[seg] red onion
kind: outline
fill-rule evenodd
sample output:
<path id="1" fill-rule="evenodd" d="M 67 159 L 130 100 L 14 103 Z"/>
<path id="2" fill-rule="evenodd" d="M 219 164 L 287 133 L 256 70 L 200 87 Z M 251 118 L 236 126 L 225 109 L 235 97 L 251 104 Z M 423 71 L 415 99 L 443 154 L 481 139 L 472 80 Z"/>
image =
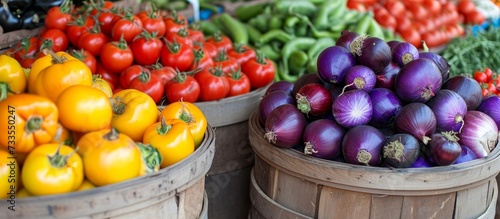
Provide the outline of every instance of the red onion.
<path id="1" fill-rule="evenodd" d="M 340 155 L 342 151 L 342 139 L 346 131 L 339 125 L 335 121 L 327 119 L 319 119 L 314 121 L 307 125 L 304 131 L 303 139 L 305 146 L 304 153 L 311 156 L 326 159 L 334 159 Z"/>
<path id="2" fill-rule="evenodd" d="M 346 72 L 357 63 L 353 55 L 346 48 L 339 46 L 332 46 L 323 50 L 318 57 L 317 63 L 317 67 L 318 73 L 321 79 L 326 82 L 333 84 L 344 83 L 344 79 Z"/>
<path id="3" fill-rule="evenodd" d="M 386 163 L 390 166 L 397 168 L 407 168 L 411 166 L 415 161 L 419 155 L 420 147 L 419 143 L 417 139 L 411 135 L 402 133 L 400 133 L 392 136 L 388 139 L 383 147 L 383 157 Z"/>
<path id="4" fill-rule="evenodd" d="M 468 110 L 474 110 L 481 102 L 483 98 L 480 84 L 475 80 L 471 78 L 459 75 L 461 76 L 456 76 L 452 77 L 445 81 L 441 89 L 448 89 L 456 92 L 463 98 L 467 105 Z"/>
<path id="5" fill-rule="evenodd" d="M 335 45 L 337 46 L 341 46 L 349 50 L 351 42 L 357 37 L 359 36 L 359 34 L 355 32 L 352 32 L 348 30 L 345 30 L 341 32 L 341 36 L 337 39 Z"/>
<path id="6" fill-rule="evenodd" d="M 332 113 L 337 123 L 346 128 L 350 128 L 358 125 L 362 125 L 366 124 L 370 121 L 372 114 L 373 109 L 372 104 L 370 97 L 365 91 L 361 90 L 351 90 L 345 92 L 336 98 L 333 102 L 332 109 Z"/>
<path id="7" fill-rule="evenodd" d="M 407 42 L 401 42 L 393 47 L 392 50 L 392 62 L 397 64 L 401 67 L 410 62 L 419 58 L 419 52 L 417 48 L 412 44 Z"/>
<path id="8" fill-rule="evenodd" d="M 294 146 L 302 142 L 302 138 L 303 132 L 306 126 L 306 118 L 294 105 L 288 104 L 283 105 L 279 106 L 270 113 L 266 120 L 265 127 L 265 133 L 264 137 L 271 143 L 279 147 L 285 148 L 289 148 Z"/>
<path id="9" fill-rule="evenodd" d="M 387 43 L 381 39 L 376 37 L 358 36 L 350 45 L 350 50 L 354 55 L 356 59 L 357 64 L 363 65 L 368 67 L 376 73 L 380 72 L 388 66 L 392 59 L 391 49 Z"/>
<path id="10" fill-rule="evenodd" d="M 465 146 L 461 146 L 462 150 L 460 155 L 457 159 L 454 164 L 458 164 L 467 162 L 473 160 L 477 159 L 476 155 L 474 153 L 469 147 Z"/>
<path id="11" fill-rule="evenodd" d="M 372 117 L 369 124 L 377 128 L 386 128 L 390 126 L 393 122 L 396 115 L 398 114 L 402 107 L 402 104 L 398 97 L 391 90 L 384 88 L 374 88 L 369 94 L 373 107 Z"/>
<path id="12" fill-rule="evenodd" d="M 455 92 L 447 89 L 442 89 L 437 92 L 436 95 L 425 104 L 430 107 L 436 117 L 437 123 L 437 130 L 442 131 L 449 131 L 460 132 L 461 129 L 464 123 L 463 120 L 464 115 L 467 113 L 467 106 L 465 102 L 461 96 Z"/>
<path id="13" fill-rule="evenodd" d="M 431 139 L 428 145 L 430 151 L 429 152 L 432 157 L 433 162 L 440 166 L 451 165 L 457 160 L 461 153 L 462 149 L 459 143 L 457 142 L 458 140 L 456 133 L 451 131 L 452 132 L 447 132 L 435 133 L 431 135 Z"/>
<path id="14" fill-rule="evenodd" d="M 292 90 L 292 97 L 296 98 L 295 97 L 298 91 L 302 86 L 313 83 L 323 85 L 325 82 L 320 78 L 318 74 L 312 73 L 308 73 L 310 74 L 305 74 L 299 77 L 294 83 Z"/>
<path id="15" fill-rule="evenodd" d="M 484 99 L 477 108 L 476 110 L 484 113 L 491 117 L 495 122 L 498 128 L 499 126 L 500 128 L 500 97 L 495 95 L 493 95 Z"/>
<path id="16" fill-rule="evenodd" d="M 415 161 L 410 167 L 413 168 L 423 168 L 432 167 L 431 163 L 428 161 L 423 153 L 420 153 L 420 154 Z"/>
<path id="17" fill-rule="evenodd" d="M 430 135 L 434 133 L 436 129 L 436 118 L 434 114 L 430 108 L 426 104 L 416 102 L 405 105 L 400 112 L 395 118 L 394 125 L 396 130 L 400 132 L 410 134 L 425 144 L 427 144 L 430 139 Z"/>
<path id="18" fill-rule="evenodd" d="M 462 132 L 458 134 L 459 140 L 460 145 L 466 146 L 470 148 L 478 158 L 482 158 L 486 156 L 493 150 L 497 143 L 498 137 L 498 128 L 493 119 L 486 114 L 480 111 L 470 110 L 465 114 L 464 119 L 464 125 L 462 129 Z"/>
<path id="19" fill-rule="evenodd" d="M 402 41 L 395 40 L 391 40 L 393 41 L 388 41 L 387 43 L 389 46 L 391 50 L 392 51 L 395 46 L 401 42 Z"/>
<path id="20" fill-rule="evenodd" d="M 377 129 L 371 126 L 365 125 L 360 125 L 351 129 L 345 133 L 342 143 L 342 149 L 344 157 L 347 163 L 364 165 L 375 166 L 379 166 L 382 160 L 381 158 L 382 148 L 385 142 L 384 135 Z"/>
<path id="21" fill-rule="evenodd" d="M 283 81 L 278 81 L 271 84 L 267 89 L 265 93 L 265 95 L 275 91 L 283 91 L 289 95 L 292 96 L 292 92 L 294 84 L 294 83 L 288 81 L 282 80 Z"/>
<path id="22" fill-rule="evenodd" d="M 308 84 L 303 86 L 299 90 L 296 95 L 296 104 L 298 109 L 308 117 L 321 117 L 331 112 L 332 103 L 332 99 L 331 95 L 327 89 L 321 85 L 316 84 L 312 83 L 313 84 Z"/>
<path id="23" fill-rule="evenodd" d="M 390 89 L 392 90 L 394 87 L 394 83 L 398 74 L 400 70 L 400 68 L 397 64 L 391 63 L 385 68 L 385 69 L 380 72 L 377 73 L 377 78 L 376 87 L 380 87 Z"/>
<path id="24" fill-rule="evenodd" d="M 286 104 L 295 104 L 295 102 L 294 98 L 289 95 L 288 95 L 283 91 L 275 91 L 275 92 L 268 93 L 270 94 L 264 96 L 260 101 L 258 106 L 259 118 L 259 124 L 263 126 L 264 126 L 267 118 L 271 111 L 278 107 L 279 106 Z"/>
<path id="25" fill-rule="evenodd" d="M 374 72 L 369 68 L 365 66 L 361 65 L 358 65 L 354 66 L 348 70 L 345 76 L 345 80 L 346 88 L 347 90 L 356 89 L 360 89 L 365 91 L 368 92 L 374 88 L 376 83 L 376 76 Z"/>
<path id="26" fill-rule="evenodd" d="M 431 52 L 420 52 L 419 54 L 419 58 L 424 58 L 428 59 L 432 61 L 436 64 L 439 69 L 442 76 L 442 80 L 445 81 L 449 78 L 449 69 L 450 67 L 448 63 L 443 57 L 438 54 Z"/>
<path id="27" fill-rule="evenodd" d="M 442 77 L 438 68 L 433 62 L 427 59 L 417 59 L 408 63 L 402 67 L 397 76 L 395 81 L 395 85 L 394 89 L 399 98 L 404 102 L 420 102 L 424 103 L 434 96 L 437 91 L 441 88 L 442 82 Z"/>

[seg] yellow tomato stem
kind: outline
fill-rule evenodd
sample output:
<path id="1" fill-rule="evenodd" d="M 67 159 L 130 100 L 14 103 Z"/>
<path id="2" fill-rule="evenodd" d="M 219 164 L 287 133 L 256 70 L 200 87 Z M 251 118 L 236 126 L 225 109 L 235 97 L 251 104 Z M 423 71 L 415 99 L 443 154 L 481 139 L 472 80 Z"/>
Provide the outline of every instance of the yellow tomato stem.
<path id="1" fill-rule="evenodd" d="M 160 126 L 157 126 L 156 130 L 158 134 L 163 135 L 167 134 L 171 129 L 172 127 L 172 125 L 170 125 L 166 124 L 164 117 L 163 116 L 161 122 Z"/>
<path id="2" fill-rule="evenodd" d="M 7 97 L 8 91 L 9 93 L 9 88 L 8 84 L 1 82 L 0 85 L 0 101 L 6 99 Z"/>
<path id="3" fill-rule="evenodd" d="M 34 132 L 40 129 L 43 121 L 43 118 L 38 116 L 33 116 L 27 120 L 26 125 L 25 132 L 30 133 Z"/>
<path id="4" fill-rule="evenodd" d="M 182 111 L 180 116 L 178 117 L 182 120 L 185 121 L 188 125 L 195 122 L 194 120 L 194 116 L 185 108 L 187 108 L 181 99 L 181 107 L 182 107 L 181 111 Z"/>
<path id="5" fill-rule="evenodd" d="M 119 135 L 118 131 L 114 128 L 111 128 L 110 132 L 109 132 L 103 136 L 105 140 L 112 141 L 119 139 Z"/>
<path id="6" fill-rule="evenodd" d="M 47 55 L 50 55 L 52 59 L 52 64 L 61 64 L 68 60 L 65 57 L 57 55 L 57 54 L 50 50 L 45 48 L 45 49 L 42 50 L 43 53 Z"/>
<path id="7" fill-rule="evenodd" d="M 160 168 L 160 166 L 162 162 L 162 158 L 161 154 L 156 148 L 149 144 L 137 143 L 137 145 L 140 150 L 142 158 L 145 163 L 147 167 L 147 173 L 157 172 Z"/>

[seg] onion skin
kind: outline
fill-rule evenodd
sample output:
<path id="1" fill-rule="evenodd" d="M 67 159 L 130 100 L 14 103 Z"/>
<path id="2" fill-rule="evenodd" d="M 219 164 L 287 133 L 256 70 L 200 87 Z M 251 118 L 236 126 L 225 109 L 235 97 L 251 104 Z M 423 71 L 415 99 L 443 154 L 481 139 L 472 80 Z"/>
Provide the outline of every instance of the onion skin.
<path id="1" fill-rule="evenodd" d="M 308 73 L 310 74 L 305 74 L 299 77 L 293 84 L 294 84 L 292 90 L 292 97 L 296 98 L 295 97 L 300 88 L 301 88 L 305 85 L 313 83 L 316 84 L 324 85 L 325 82 L 320 78 L 318 74 L 312 73 Z"/>
<path id="2" fill-rule="evenodd" d="M 431 163 L 424 157 L 426 156 L 421 153 L 417 158 L 414 163 L 409 167 L 414 168 L 423 168 L 432 167 Z"/>
<path id="3" fill-rule="evenodd" d="M 442 132 L 440 133 L 435 133 L 431 135 L 431 139 L 429 143 L 430 155 L 433 159 L 432 158 L 433 162 L 440 166 L 444 166 L 453 164 L 457 160 L 460 155 L 462 151 L 462 147 L 460 145 L 457 141 L 458 139 L 454 132 Z"/>
<path id="4" fill-rule="evenodd" d="M 391 50 L 392 51 L 395 46 L 401 42 L 402 41 L 395 40 L 391 40 L 393 41 L 388 41 L 387 43 L 389 46 Z"/>
<path id="5" fill-rule="evenodd" d="M 346 74 L 345 77 L 346 90 L 359 89 L 363 90 L 367 92 L 368 92 L 374 88 L 376 84 L 376 76 L 374 72 L 369 68 L 365 66 L 360 65 L 356 65 L 349 69 Z"/>
<path id="6" fill-rule="evenodd" d="M 383 40 L 377 37 L 373 37 L 359 36 L 350 44 L 350 50 L 354 55 L 356 59 L 356 63 L 371 68 L 376 74 L 384 69 L 391 63 L 392 57 L 391 49 L 387 43 Z"/>
<path id="7" fill-rule="evenodd" d="M 397 64 L 401 67 L 410 62 L 419 58 L 419 52 L 417 48 L 412 44 L 407 42 L 401 42 L 393 47 L 392 50 L 392 62 Z"/>
<path id="8" fill-rule="evenodd" d="M 453 131 L 459 133 L 464 123 L 463 118 L 467 111 L 467 106 L 465 102 L 461 96 L 457 93 L 453 91 L 445 89 L 437 91 L 436 95 L 425 104 L 430 107 L 436 117 L 437 123 L 436 127 L 438 131 Z"/>
<path id="9" fill-rule="evenodd" d="M 323 81 L 328 83 L 335 84 L 343 84 L 344 82 L 346 72 L 353 66 L 356 64 L 355 56 L 351 54 L 348 49 L 340 46 L 332 46 L 325 49 L 319 54 L 317 62 L 317 66 L 318 74 Z"/>
<path id="10" fill-rule="evenodd" d="M 341 46 L 349 50 L 350 49 L 350 45 L 354 39 L 356 39 L 359 35 L 358 33 L 349 31 L 350 30 L 343 30 L 341 33 L 341 35 L 336 41 L 335 45 L 337 46 Z"/>
<path id="11" fill-rule="evenodd" d="M 332 99 L 331 95 L 327 89 L 321 85 L 316 84 L 312 83 L 314 84 L 309 84 L 305 85 L 297 92 L 296 97 L 296 104 L 298 109 L 308 117 L 322 117 L 326 115 L 331 112 L 332 103 Z"/>
<path id="12" fill-rule="evenodd" d="M 283 91 L 289 95 L 292 96 L 292 92 L 294 85 L 294 83 L 287 81 L 281 80 L 283 81 L 278 81 L 271 84 L 267 89 L 265 93 L 265 95 L 275 91 Z"/>
<path id="13" fill-rule="evenodd" d="M 485 157 L 493 150 L 497 143 L 498 137 L 498 128 L 496 125 L 494 120 L 486 114 L 482 112 L 473 110 L 469 110 L 464 117 L 464 125 L 462 129 L 462 132 L 458 134 L 459 141 L 457 142 L 461 145 L 469 147 L 479 159 Z"/>
<path id="14" fill-rule="evenodd" d="M 441 87 L 442 83 L 442 77 L 438 68 L 433 62 L 427 59 L 416 59 L 403 66 L 397 75 L 394 86 L 394 91 L 403 102 L 419 102 L 424 103 L 431 99 Z"/>
<path id="15" fill-rule="evenodd" d="M 271 111 L 278 107 L 279 106 L 286 104 L 295 104 L 295 99 L 290 96 L 283 91 L 276 91 L 264 96 L 259 103 L 258 107 L 259 117 L 259 124 L 264 127 L 267 118 Z"/>
<path id="16" fill-rule="evenodd" d="M 285 148 L 289 148 L 294 146 L 302 142 L 302 138 L 304 130 L 307 124 L 305 116 L 293 105 L 289 104 L 285 104 L 278 107 L 272 111 L 269 115 L 266 120 L 265 127 L 265 133 L 264 137 L 271 143 L 279 147 Z"/>
<path id="17" fill-rule="evenodd" d="M 393 63 L 390 63 L 385 69 L 380 72 L 377 73 L 377 78 L 376 87 L 380 87 L 389 89 L 393 90 L 395 81 L 398 74 L 399 74 L 400 68 L 397 64 Z"/>
<path id="18" fill-rule="evenodd" d="M 425 58 L 430 60 L 434 62 L 439 69 L 442 76 L 442 80 L 445 81 L 448 79 L 450 74 L 449 69 L 450 67 L 447 61 L 443 57 L 436 53 L 430 52 L 420 52 L 419 54 L 419 58 Z"/>
<path id="19" fill-rule="evenodd" d="M 370 97 L 372 103 L 373 109 L 372 116 L 369 124 L 377 128 L 386 128 L 393 124 L 394 118 L 398 114 L 402 107 L 402 103 L 401 102 L 394 92 L 388 89 L 384 88 L 376 88 L 368 93 Z"/>
<path id="20" fill-rule="evenodd" d="M 407 168 L 411 166 L 415 161 L 419 155 L 420 147 L 419 143 L 417 139 L 411 135 L 402 133 L 400 133 L 392 136 L 388 139 L 383 147 L 383 157 L 386 163 L 390 166 L 397 168 Z"/>
<path id="21" fill-rule="evenodd" d="M 383 146 L 385 142 L 385 138 L 383 134 L 377 129 L 371 126 L 365 125 L 359 125 L 347 131 L 343 138 L 342 145 L 342 149 L 344 157 L 347 163 L 361 165 L 378 166 L 382 163 L 382 159 L 381 155 Z"/>
<path id="22" fill-rule="evenodd" d="M 434 133 L 436 129 L 436 118 L 434 114 L 430 108 L 426 104 L 416 102 L 405 105 L 401 110 L 399 114 L 395 117 L 394 124 L 395 129 L 400 132 L 410 134 L 412 135 L 426 145 L 430 139 L 430 135 Z"/>
<path id="23" fill-rule="evenodd" d="M 471 78 L 459 75 L 460 76 L 455 76 L 450 78 L 443 84 L 441 89 L 448 89 L 456 92 L 463 98 L 467 105 L 468 110 L 475 110 L 481 102 L 483 98 L 480 84 L 475 80 Z"/>
<path id="24" fill-rule="evenodd" d="M 454 164 L 458 164 L 463 163 L 477 159 L 476 155 L 474 153 L 469 147 L 465 146 L 461 146 L 462 150 L 461 154 L 460 155 L 457 159 Z"/>
<path id="25" fill-rule="evenodd" d="M 345 133 L 345 130 L 333 120 L 325 119 L 319 119 L 314 121 L 307 125 L 304 131 L 303 138 L 304 144 L 305 146 L 304 153 L 311 156 L 326 159 L 334 159 L 338 157 L 342 152 L 342 140 Z"/>
<path id="26" fill-rule="evenodd" d="M 478 111 L 480 111 L 486 114 L 492 118 L 495 122 L 497 126 L 497 128 L 500 127 L 500 97 L 495 95 L 493 95 L 484 99 L 476 109 Z"/>
<path id="27" fill-rule="evenodd" d="M 332 86 L 329 89 L 330 95 L 331 93 L 332 100 L 334 100 L 339 96 L 342 94 L 343 90 L 343 88 L 342 87 Z"/>
<path id="28" fill-rule="evenodd" d="M 368 123 L 372 117 L 373 109 L 372 103 L 369 95 L 365 91 L 361 90 L 351 90 L 345 92 L 336 98 L 333 102 L 332 109 L 332 113 L 337 123 L 346 128 L 350 128 L 359 125 L 363 125 Z"/>

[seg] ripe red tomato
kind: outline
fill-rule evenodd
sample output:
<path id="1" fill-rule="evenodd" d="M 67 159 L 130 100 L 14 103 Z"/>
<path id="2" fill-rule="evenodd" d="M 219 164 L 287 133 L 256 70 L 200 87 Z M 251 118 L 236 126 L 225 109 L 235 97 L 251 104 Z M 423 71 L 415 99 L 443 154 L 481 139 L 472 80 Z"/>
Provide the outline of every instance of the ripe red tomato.
<path id="1" fill-rule="evenodd" d="M 166 26 L 166 30 L 165 34 L 167 34 L 170 32 L 178 32 L 180 29 L 189 27 L 188 26 L 188 22 L 186 18 L 181 14 L 178 13 L 174 11 L 169 16 L 165 17 L 164 21 Z"/>
<path id="2" fill-rule="evenodd" d="M 133 89 L 135 89 L 143 92 L 147 94 L 157 103 L 159 103 L 163 96 L 164 92 L 164 86 L 158 76 L 154 74 L 151 74 L 148 69 L 148 71 L 144 71 L 142 72 L 136 77 L 131 81 L 128 88 Z"/>
<path id="3" fill-rule="evenodd" d="M 491 69 L 486 67 L 483 72 L 485 73 L 488 79 L 488 82 L 490 82 L 495 78 L 497 77 L 496 73 L 494 76 L 494 72 Z"/>
<path id="4" fill-rule="evenodd" d="M 121 88 L 125 89 L 129 88 L 131 81 L 142 73 L 145 72 L 149 72 L 149 70 L 141 65 L 131 65 L 123 71 L 119 77 L 119 83 Z"/>
<path id="5" fill-rule="evenodd" d="M 458 11 L 463 14 L 466 14 L 474 12 L 476 9 L 475 3 L 470 0 L 459 0 L 457 7 L 458 7 Z"/>
<path id="6" fill-rule="evenodd" d="M 61 30 L 60 29 L 52 28 L 53 29 L 48 29 L 41 34 L 40 35 L 40 39 L 42 40 L 41 47 L 40 51 L 44 48 L 50 49 L 55 52 L 64 51 L 68 48 L 69 42 L 67 35 Z"/>
<path id="7" fill-rule="evenodd" d="M 250 92 L 251 88 L 251 84 L 249 79 L 247 75 L 240 71 L 235 71 L 230 74 L 226 76 L 230 86 L 230 89 L 228 94 L 227 97 L 237 96 L 238 95 L 242 95 Z"/>
<path id="8" fill-rule="evenodd" d="M 220 50 L 217 56 L 213 59 L 214 61 L 214 66 L 221 66 L 224 74 L 228 74 L 232 71 L 235 71 L 239 69 L 241 67 L 240 66 L 236 60 L 236 59 L 233 58 L 228 56 L 226 52 L 224 50 Z"/>
<path id="9" fill-rule="evenodd" d="M 31 68 L 33 64 L 37 59 L 37 56 L 33 55 L 29 56 L 25 56 L 22 60 L 19 61 L 20 65 L 24 68 Z"/>
<path id="10" fill-rule="evenodd" d="M 116 22 L 112 27 L 111 32 L 111 36 L 112 40 L 118 41 L 121 37 L 123 37 L 127 43 L 131 43 L 133 39 L 142 32 L 143 25 L 142 22 L 137 16 L 131 15 L 132 16 L 127 16 L 117 21 Z"/>
<path id="11" fill-rule="evenodd" d="M 214 66 L 214 62 L 213 60 L 207 53 L 204 48 L 199 48 L 196 50 L 194 50 L 195 56 L 194 60 L 191 67 L 190 66 L 190 70 L 203 69 L 205 69 L 210 68 Z"/>
<path id="12" fill-rule="evenodd" d="M 115 6 L 113 2 L 111 1 L 96 1 L 95 0 L 94 5 L 90 6 L 92 7 L 92 9 L 90 13 L 92 16 L 96 15 L 100 12 L 105 12 L 110 10 Z"/>
<path id="13" fill-rule="evenodd" d="M 374 19 L 383 27 L 393 30 L 395 30 L 397 25 L 397 21 L 396 19 L 386 8 L 382 7 L 378 7 L 378 8 L 374 10 Z"/>
<path id="14" fill-rule="evenodd" d="M 435 0 L 424 0 L 423 4 L 424 8 L 426 8 L 429 12 L 429 14 L 434 15 L 439 15 L 441 12 L 442 8 L 442 4 L 439 2 Z"/>
<path id="15" fill-rule="evenodd" d="M 161 63 L 165 66 L 169 66 L 180 71 L 185 71 L 189 70 L 189 69 L 192 64 L 194 60 L 194 54 L 192 50 L 192 47 L 186 44 L 179 43 L 174 41 L 175 42 L 171 42 L 166 39 L 166 44 L 162 50 L 160 59 Z"/>
<path id="16" fill-rule="evenodd" d="M 93 75 L 94 74 L 95 74 L 97 70 L 97 61 L 93 55 L 89 52 L 83 49 L 79 50 L 72 50 L 70 51 L 70 55 L 85 63 L 90 69 Z"/>
<path id="17" fill-rule="evenodd" d="M 156 36 L 159 37 L 164 36 L 166 32 L 166 25 L 162 17 L 159 13 L 160 12 L 151 11 L 147 12 L 143 11 L 144 13 L 140 15 L 139 14 L 137 15 L 140 19 L 143 25 L 143 28 L 149 33 L 156 33 Z"/>
<path id="18" fill-rule="evenodd" d="M 136 63 L 143 65 L 151 65 L 155 63 L 159 60 L 163 48 L 163 44 L 160 39 L 155 37 L 147 32 L 143 32 L 140 36 L 136 37 L 130 45 L 130 48 L 133 54 L 134 59 Z"/>
<path id="19" fill-rule="evenodd" d="M 72 8 L 70 2 L 72 1 L 63 1 L 63 3 L 59 6 L 52 7 L 48 10 L 44 19 L 45 28 L 50 29 L 54 28 L 63 31 L 65 31 L 67 27 L 68 22 L 72 20 L 71 12 Z"/>
<path id="20" fill-rule="evenodd" d="M 486 19 L 486 17 L 480 12 L 476 10 L 475 11 L 465 14 L 465 23 L 472 24 L 482 24 Z"/>
<path id="21" fill-rule="evenodd" d="M 90 29 L 95 25 L 95 21 L 91 17 L 79 16 L 77 19 L 72 22 L 68 23 L 68 25 L 66 31 L 69 41 L 73 46 L 78 46 L 78 42 L 79 38 L 82 34 Z"/>
<path id="22" fill-rule="evenodd" d="M 97 74 L 101 75 L 102 79 L 106 80 L 112 87 L 114 89 L 118 88 L 119 86 L 119 75 L 114 74 L 112 73 L 108 70 L 99 62 L 97 62 L 96 67 L 96 74 Z"/>
<path id="23" fill-rule="evenodd" d="M 406 17 L 405 14 L 406 10 L 405 6 L 401 1 L 397 0 L 388 0 L 384 5 L 384 6 L 390 14 L 397 18 Z"/>
<path id="24" fill-rule="evenodd" d="M 101 61 L 104 67 L 114 74 L 120 74 L 126 69 L 131 66 L 134 60 L 134 56 L 132 51 L 123 38 L 118 41 L 114 41 L 106 43 L 102 48 L 100 55 Z"/>
<path id="25" fill-rule="evenodd" d="M 410 43 L 415 46 L 415 47 L 420 48 L 422 44 L 421 39 L 421 37 L 417 30 L 413 28 L 408 28 L 400 32 L 401 37 L 406 41 Z"/>
<path id="26" fill-rule="evenodd" d="M 185 102 L 192 102 L 190 103 L 196 102 L 200 94 L 200 86 L 196 79 L 192 76 L 188 75 L 184 72 L 179 72 L 176 76 L 165 85 L 165 96 L 169 103 L 177 102 L 181 100 Z"/>
<path id="27" fill-rule="evenodd" d="M 265 57 L 262 52 L 258 52 L 255 58 L 252 59 L 245 63 L 241 66 L 241 70 L 247 75 L 251 83 L 251 89 L 255 89 L 266 86 L 273 81 L 275 76 L 276 70 L 274 65 L 271 60 Z"/>
<path id="28" fill-rule="evenodd" d="M 176 76 L 177 73 L 176 70 L 171 67 L 167 66 L 163 66 L 161 63 L 157 63 L 149 67 L 151 74 L 154 74 L 158 76 L 163 85 L 165 85 Z"/>
<path id="29" fill-rule="evenodd" d="M 223 50 L 226 52 L 231 49 L 233 48 L 233 44 L 230 38 L 224 35 L 219 31 L 212 36 L 206 40 L 206 43 L 210 43 L 214 45 L 216 47 L 217 51 Z"/>
<path id="30" fill-rule="evenodd" d="M 187 28 L 182 28 L 178 30 L 180 31 L 174 32 L 169 32 L 165 34 L 165 39 L 169 41 L 169 42 L 173 42 L 175 41 L 179 43 L 188 45 L 191 47 L 193 47 L 193 41 L 189 37 L 188 33 Z"/>
<path id="31" fill-rule="evenodd" d="M 14 58 L 19 62 L 25 58 L 35 56 L 39 51 L 41 41 L 38 37 L 32 36 L 34 37 L 25 38 L 19 42 L 15 48 Z"/>
<path id="32" fill-rule="evenodd" d="M 89 31 L 82 33 L 78 41 L 78 47 L 86 50 L 96 57 L 99 56 L 102 48 L 108 41 L 108 37 L 103 33 L 94 28 Z"/>
<path id="33" fill-rule="evenodd" d="M 482 83 L 488 83 L 488 75 L 483 72 L 479 71 L 475 71 L 473 75 L 473 77 L 477 82 Z"/>
<path id="34" fill-rule="evenodd" d="M 188 38 L 189 38 L 194 42 L 203 42 L 205 41 L 205 37 L 203 32 L 201 30 L 197 29 L 191 25 L 190 25 L 188 29 Z"/>
<path id="35" fill-rule="evenodd" d="M 229 50 L 228 50 L 227 54 L 230 58 L 231 57 L 236 60 L 237 63 L 241 65 L 242 63 L 246 62 L 251 59 L 255 57 L 256 55 L 255 51 L 250 47 L 246 45 L 240 44 L 235 44 L 233 48 Z"/>
<path id="36" fill-rule="evenodd" d="M 221 66 L 216 66 L 211 68 L 205 69 L 195 75 L 195 78 L 198 82 L 200 86 L 200 92 L 199 101 L 212 101 L 219 100 L 227 96 L 229 92 L 230 86 Z"/>
<path id="37" fill-rule="evenodd" d="M 203 47 L 204 49 L 210 57 L 214 58 L 217 57 L 218 52 L 218 48 L 212 43 L 208 43 L 204 42 L 206 43 L 202 43 L 200 47 Z M 196 50 L 196 45 L 195 48 Z"/>
<path id="38" fill-rule="evenodd" d="M 120 15 L 115 11 L 111 10 L 107 11 L 102 11 L 102 12 L 98 14 L 97 20 L 99 24 L 100 30 L 107 35 L 110 35 L 113 26 L 117 21 L 121 19 Z"/>

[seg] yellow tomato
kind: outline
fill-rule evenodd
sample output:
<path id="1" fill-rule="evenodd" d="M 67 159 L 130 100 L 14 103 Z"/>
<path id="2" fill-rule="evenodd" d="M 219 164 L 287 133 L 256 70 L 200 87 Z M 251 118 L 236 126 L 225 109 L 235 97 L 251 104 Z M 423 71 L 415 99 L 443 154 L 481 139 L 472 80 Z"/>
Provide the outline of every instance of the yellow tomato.
<path id="1" fill-rule="evenodd" d="M 34 93 L 35 91 L 35 81 L 41 71 L 47 67 L 52 65 L 53 64 L 53 60 L 52 56 L 48 55 L 46 55 L 34 61 L 31 67 L 31 69 L 28 78 L 28 92 L 30 93 Z M 61 51 L 62 52 L 57 52 L 56 55 L 66 58 L 68 60 L 76 60 L 76 58 L 75 58 L 69 54 Z"/>
<path id="2" fill-rule="evenodd" d="M 207 128 L 207 121 L 205 116 L 201 110 L 195 105 L 191 103 L 187 102 L 182 102 L 178 102 L 170 103 L 163 109 L 160 115 L 160 118 L 163 117 L 166 119 L 180 119 L 187 123 L 193 137 L 196 149 L 200 145 L 203 140 L 205 132 Z"/>
<path id="3" fill-rule="evenodd" d="M 5 198 L 10 199 L 16 199 L 16 191 L 18 188 L 19 182 L 18 178 L 19 172 L 19 166 L 16 160 L 13 155 L 4 150 L 0 150 L 0 200 Z"/>
<path id="4" fill-rule="evenodd" d="M 40 71 L 35 81 L 35 93 L 39 95 L 47 97 L 54 102 L 56 102 L 60 94 L 67 88 L 74 85 L 83 85 L 91 87 L 92 85 L 92 74 L 90 68 L 86 64 L 81 61 L 76 59 L 72 60 L 67 60 L 56 55 L 51 55 L 53 60 L 53 64 L 47 67 Z"/>
<path id="5" fill-rule="evenodd" d="M 119 133 L 114 129 L 105 129 L 97 131 L 90 132 L 81 137 L 77 145 L 79 149 L 78 153 L 82 156 L 85 170 L 85 175 L 90 182 L 97 186 L 102 186 L 119 182 L 134 178 L 140 175 L 141 165 L 142 160 L 140 151 L 135 142 L 129 137 L 121 133 Z"/>
<path id="6" fill-rule="evenodd" d="M 48 195 L 66 193 L 74 191 L 82 184 L 84 174 L 82 160 L 80 156 L 75 151 L 75 149 L 69 146 L 60 144 L 53 144 L 52 143 L 38 146 L 30 152 L 24 163 L 22 173 L 22 179 L 24 186 L 29 193 L 35 195 Z"/>
<path id="7" fill-rule="evenodd" d="M 21 188 L 18 192 L 17 190 L 16 198 L 21 198 L 33 196 L 24 188 Z"/>
<path id="8" fill-rule="evenodd" d="M 78 189 L 75 191 L 82 191 L 89 190 L 95 188 L 95 187 L 88 179 L 84 179 L 82 183 Z"/>
<path id="9" fill-rule="evenodd" d="M 184 121 L 177 119 L 166 120 L 162 119 L 161 122 L 156 123 L 148 128 L 144 134 L 143 143 L 150 144 L 159 150 L 162 156 L 161 168 L 170 166 L 180 161 L 191 154 L 195 149 L 193 137 L 188 126 Z"/>
<path id="10" fill-rule="evenodd" d="M 120 132 L 128 136 L 137 142 L 141 142 L 144 133 L 146 129 L 158 120 L 158 111 L 157 106 L 153 99 L 148 95 L 140 91 L 133 89 L 125 89 L 114 94 L 111 100 L 113 108 L 113 117 L 111 126 L 115 128 Z"/>
<path id="11" fill-rule="evenodd" d="M 87 132 L 100 130 L 108 127 L 111 122 L 113 114 L 111 103 L 105 93 L 95 88 L 82 85 L 73 85 L 62 92 L 57 101 L 56 104 L 59 110 L 59 120 L 63 126 L 73 131 L 82 132 Z"/>
<path id="12" fill-rule="evenodd" d="M 58 125 L 57 133 L 56 134 L 50 143 L 63 143 L 64 145 L 73 146 L 74 144 L 73 138 L 73 134 L 70 130 L 66 128 L 59 122 Z"/>
<path id="13" fill-rule="evenodd" d="M 113 94 L 113 91 L 109 83 L 105 80 L 100 77 L 100 75 L 93 75 L 93 79 L 92 86 L 93 87 L 100 90 L 104 92 L 108 98 L 111 98 Z"/>
<path id="14" fill-rule="evenodd" d="M 17 60 L 9 56 L 5 55 L 0 55 L 0 71 L 0 100 L 5 99 L 9 93 L 13 94 L 17 94 L 25 91 L 27 84 L 25 75 L 24 70 Z"/>

